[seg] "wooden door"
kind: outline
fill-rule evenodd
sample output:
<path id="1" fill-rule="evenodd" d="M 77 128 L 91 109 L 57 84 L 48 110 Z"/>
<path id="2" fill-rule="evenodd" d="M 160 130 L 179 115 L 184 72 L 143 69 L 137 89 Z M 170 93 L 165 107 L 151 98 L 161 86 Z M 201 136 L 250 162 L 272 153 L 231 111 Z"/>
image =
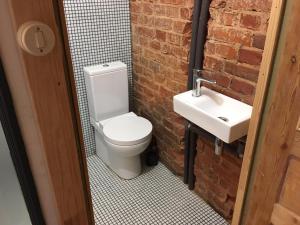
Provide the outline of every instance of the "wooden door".
<path id="1" fill-rule="evenodd" d="M 82 135 L 76 119 L 77 103 L 71 92 L 72 87 L 71 72 L 68 68 L 60 24 L 58 4 L 60 0 L 0 0 L 0 52 L 6 77 L 8 82 L 30 165 L 37 189 L 39 199 L 46 224 L 53 225 L 81 225 L 94 224 L 90 198 L 85 155 L 82 142 L 80 142 Z M 17 42 L 17 32 L 19 27 L 30 21 L 39 21 L 48 25 L 54 33 L 55 43 L 53 50 L 45 56 L 38 56 L 32 55 L 21 49 Z"/>
<path id="2" fill-rule="evenodd" d="M 274 205 L 271 217 L 271 223 L 275 225 L 287 225 L 300 224 L 300 124 L 297 129 L 295 138 L 293 144 L 291 148 L 291 154 L 287 161 L 287 168 L 285 173 L 283 177 L 283 182 L 280 187 L 279 192 L 278 199 Z"/>
<path id="3" fill-rule="evenodd" d="M 265 104 L 262 112 L 262 121 L 257 135 L 258 137 L 254 152 L 253 162 L 249 177 L 250 177 L 247 189 L 246 200 L 242 212 L 240 224 L 251 225 L 266 225 L 270 224 L 279 225 L 287 225 L 300 224 L 300 127 L 299 123 L 300 107 L 300 44 L 299 40 L 300 32 L 300 28 L 299 24 L 300 18 L 300 0 L 284 0 L 284 10 L 279 38 L 275 56 L 273 63 L 272 73 Z"/>

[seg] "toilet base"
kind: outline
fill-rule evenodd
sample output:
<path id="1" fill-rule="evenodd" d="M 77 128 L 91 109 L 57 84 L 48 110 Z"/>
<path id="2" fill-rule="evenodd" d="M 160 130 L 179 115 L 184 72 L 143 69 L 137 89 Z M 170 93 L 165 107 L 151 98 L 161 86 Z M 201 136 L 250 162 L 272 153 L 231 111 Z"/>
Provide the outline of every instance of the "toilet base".
<path id="1" fill-rule="evenodd" d="M 110 168 L 117 174 L 122 178 L 127 179 L 131 179 L 136 177 L 141 174 L 142 170 L 141 161 L 141 153 L 147 148 L 151 141 L 151 139 L 148 139 L 148 140 L 142 143 L 136 145 L 130 146 L 119 146 L 106 141 L 109 150 Z"/>
<path id="2" fill-rule="evenodd" d="M 132 179 L 140 175 L 142 171 L 140 155 L 133 156 L 129 157 L 123 157 L 117 156 L 113 153 L 112 152 L 112 157 L 110 161 L 111 163 L 109 167 L 120 177 L 124 179 Z"/>

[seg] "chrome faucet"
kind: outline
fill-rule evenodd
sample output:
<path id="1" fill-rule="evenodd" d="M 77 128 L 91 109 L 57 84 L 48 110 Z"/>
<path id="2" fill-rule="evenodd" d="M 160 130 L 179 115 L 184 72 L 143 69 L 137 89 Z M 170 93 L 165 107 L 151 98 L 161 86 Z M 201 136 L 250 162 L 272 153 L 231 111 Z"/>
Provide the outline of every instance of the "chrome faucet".
<path id="1" fill-rule="evenodd" d="M 202 71 L 203 70 L 193 69 L 193 85 L 192 96 L 197 97 L 201 96 L 201 83 L 204 82 L 210 83 L 212 84 L 216 84 L 216 81 L 212 80 L 208 80 L 203 78 L 200 76 Z"/>

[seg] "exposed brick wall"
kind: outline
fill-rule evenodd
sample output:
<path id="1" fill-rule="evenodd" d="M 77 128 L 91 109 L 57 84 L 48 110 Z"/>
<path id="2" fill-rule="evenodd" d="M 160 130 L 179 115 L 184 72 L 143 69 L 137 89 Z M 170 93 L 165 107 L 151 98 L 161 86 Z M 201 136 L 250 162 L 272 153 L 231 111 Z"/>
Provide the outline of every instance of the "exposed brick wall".
<path id="1" fill-rule="evenodd" d="M 175 94 L 186 91 L 188 62 L 188 57 L 190 48 L 191 30 L 191 24 L 193 0 L 175 0 L 145 1 L 131 0 L 131 7 L 132 31 L 133 53 L 133 61 L 135 96 L 135 106 L 138 113 L 142 114 L 151 120 L 154 126 L 154 133 L 157 138 L 161 160 L 178 174 L 182 174 L 183 162 L 183 147 L 184 119 L 173 113 L 172 98 Z"/>
<path id="2" fill-rule="evenodd" d="M 222 157 L 218 156 L 214 154 L 214 143 L 209 142 L 200 138 L 199 137 L 197 145 L 197 154 L 195 164 L 195 177 L 196 175 L 195 191 L 200 194 L 200 196 L 208 202 L 222 215 L 228 219 L 230 219 L 232 215 L 236 196 L 239 178 L 240 171 L 242 160 L 241 160 L 227 150 L 223 151 Z"/>
<path id="3" fill-rule="evenodd" d="M 268 22 L 270 9 L 272 0 L 212 0 L 210 11 L 211 18 L 208 25 L 208 36 L 205 49 L 205 53 L 204 68 L 208 71 L 210 71 L 209 75 L 219 81 L 219 85 L 213 88 L 230 96 L 249 104 L 253 103 L 255 88 L 258 77 L 260 64 L 261 63 L 263 50 Z"/>
<path id="4" fill-rule="evenodd" d="M 172 101 L 173 96 L 186 90 L 191 33 L 191 27 L 193 0 L 131 0 L 131 8 L 135 99 L 135 111 L 150 119 L 154 126 L 154 134 L 157 138 L 161 161 L 177 174 L 182 175 L 183 171 L 183 153 L 184 119 L 173 112 Z M 271 3 L 271 0 L 212 0 L 210 10 L 211 18 L 208 24 L 208 36 L 205 48 L 204 68 L 206 72 L 205 77 L 217 80 L 217 85 L 210 87 L 237 99 L 252 104 L 261 61 Z M 198 142 L 196 162 L 195 166 L 196 182 L 195 191 L 227 218 L 231 217 L 234 204 L 241 165 L 242 161 L 226 151 L 222 156 L 214 156 L 213 151 L 213 144 L 199 138 Z"/>

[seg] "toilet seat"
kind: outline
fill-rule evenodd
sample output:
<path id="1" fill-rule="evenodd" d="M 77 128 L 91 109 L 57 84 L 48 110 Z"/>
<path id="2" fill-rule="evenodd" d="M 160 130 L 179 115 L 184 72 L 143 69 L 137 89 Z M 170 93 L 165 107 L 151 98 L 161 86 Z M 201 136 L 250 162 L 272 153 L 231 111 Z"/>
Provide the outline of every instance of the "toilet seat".
<path id="1" fill-rule="evenodd" d="M 103 126 L 103 132 L 105 140 L 113 144 L 123 146 L 130 146 L 139 144 L 147 141 L 151 137 L 152 133 L 152 124 L 146 119 L 142 117 L 134 116 L 123 116 L 117 117 L 112 119 Z"/>

